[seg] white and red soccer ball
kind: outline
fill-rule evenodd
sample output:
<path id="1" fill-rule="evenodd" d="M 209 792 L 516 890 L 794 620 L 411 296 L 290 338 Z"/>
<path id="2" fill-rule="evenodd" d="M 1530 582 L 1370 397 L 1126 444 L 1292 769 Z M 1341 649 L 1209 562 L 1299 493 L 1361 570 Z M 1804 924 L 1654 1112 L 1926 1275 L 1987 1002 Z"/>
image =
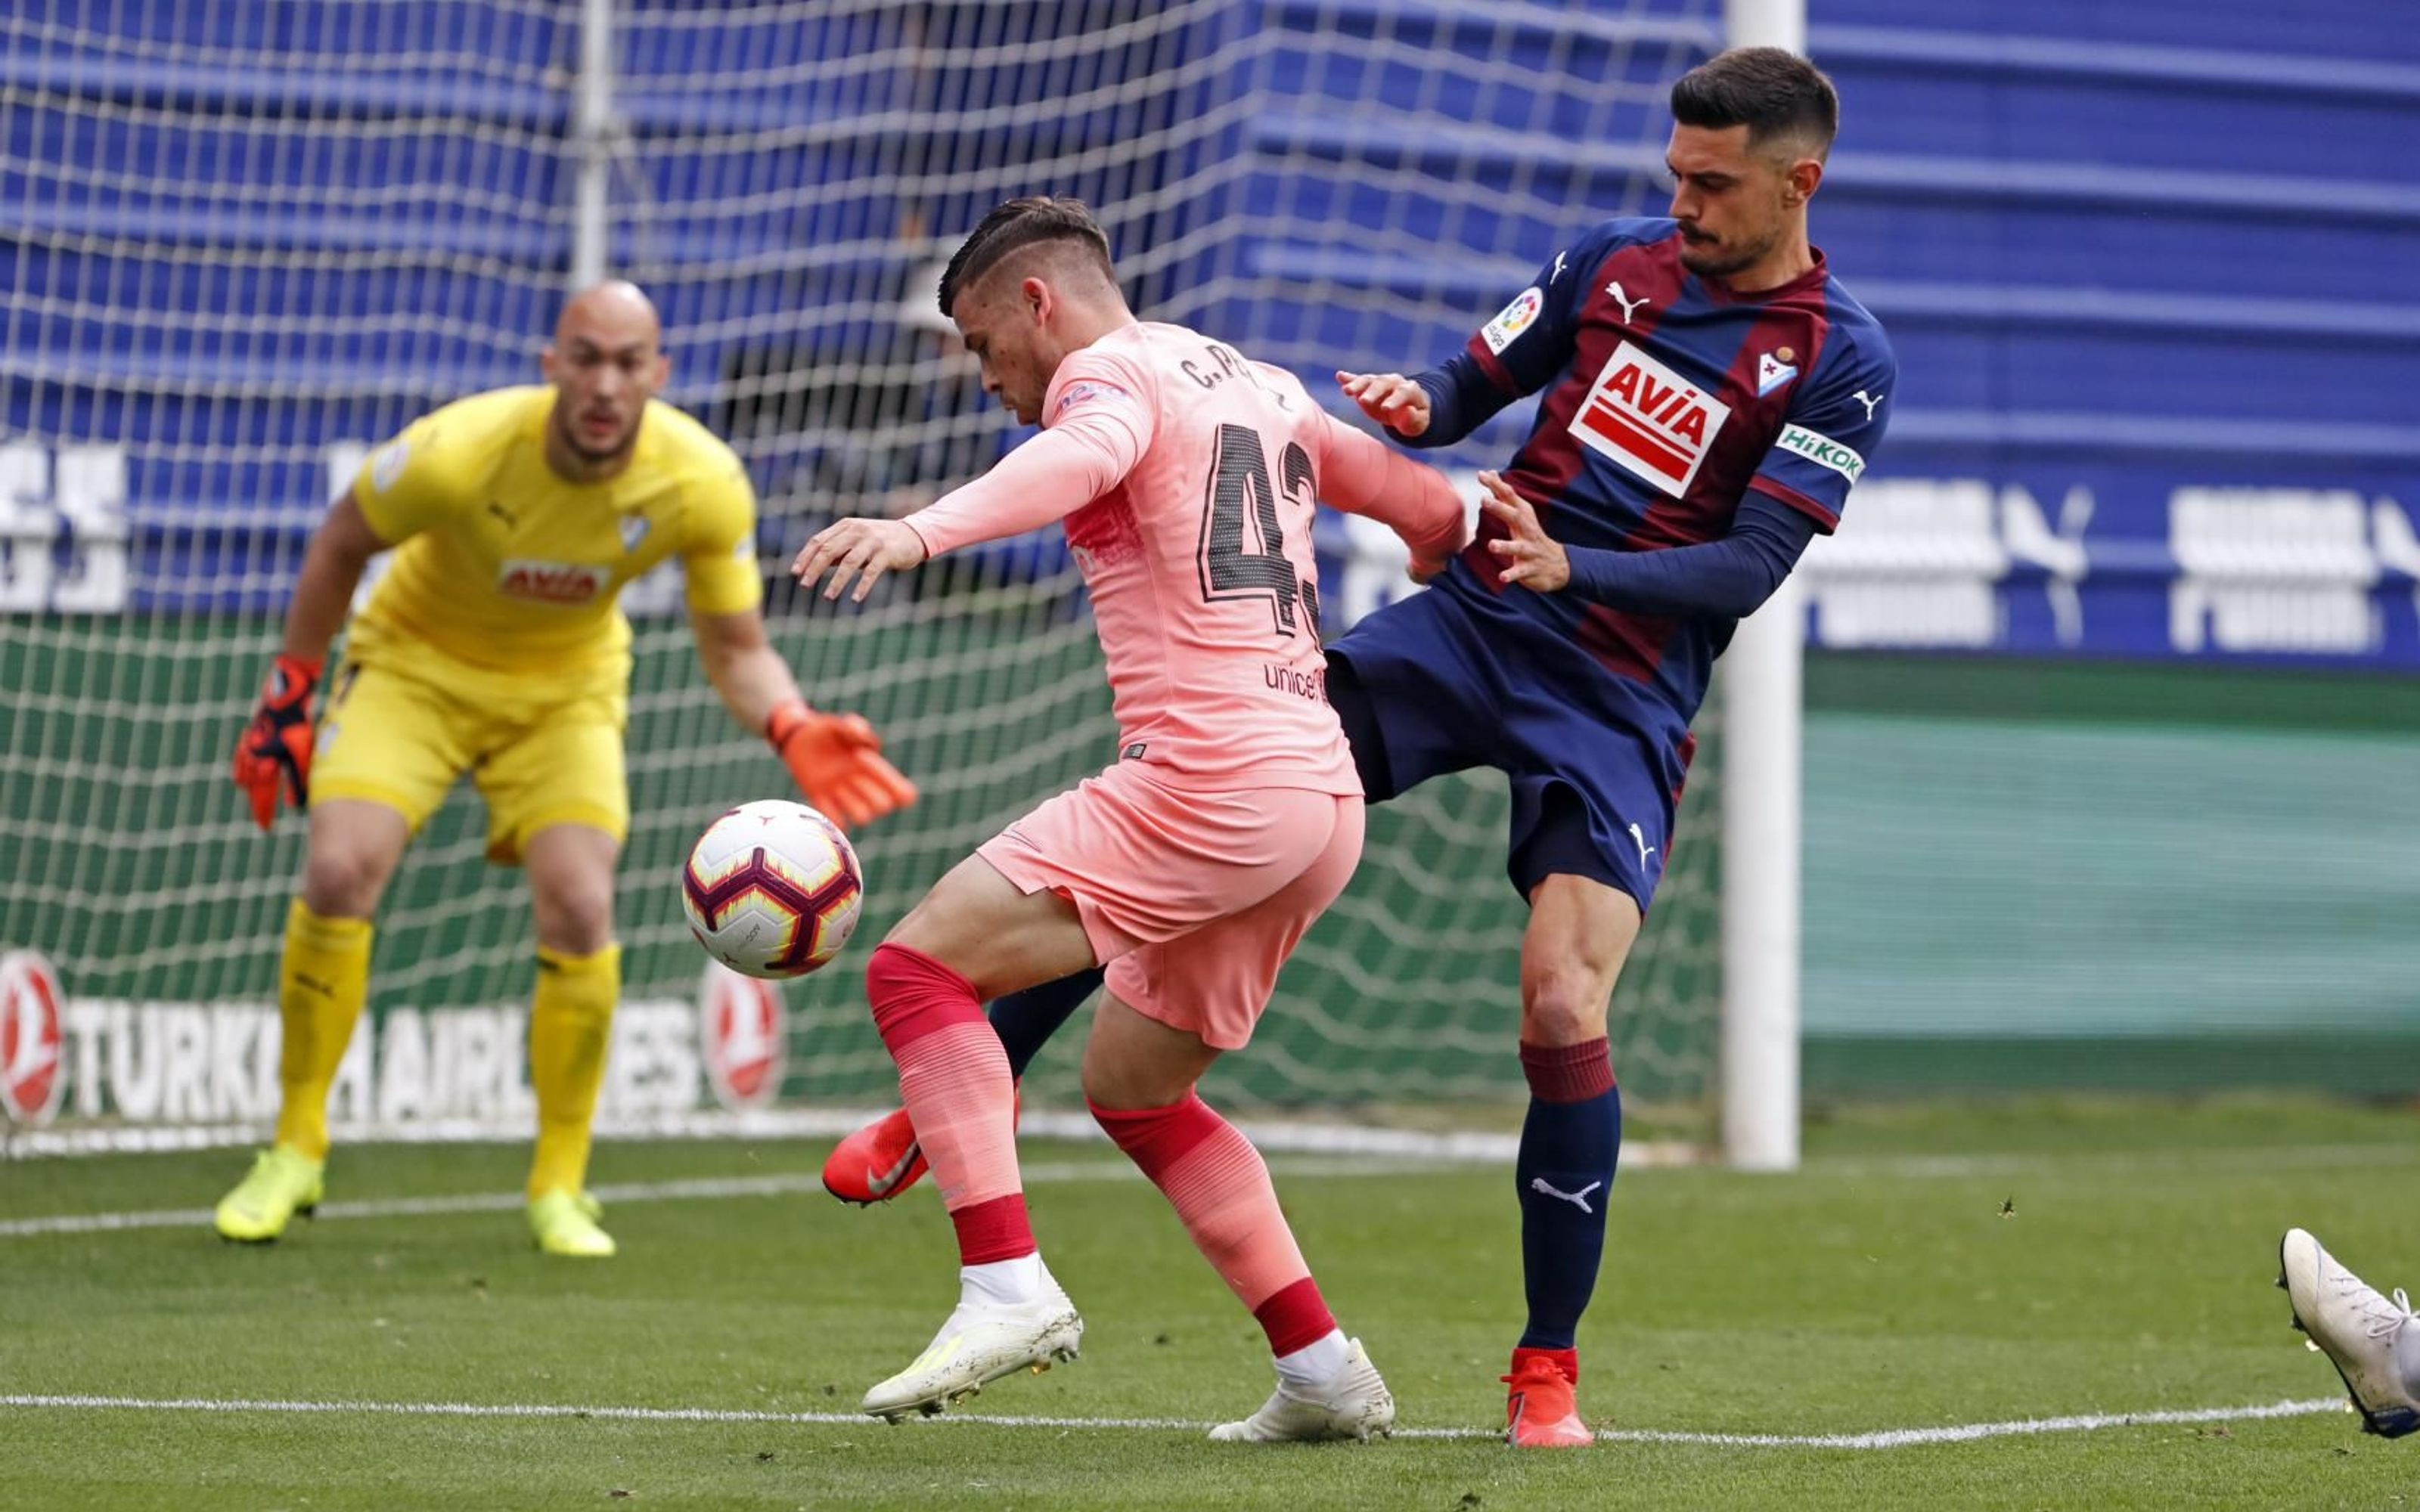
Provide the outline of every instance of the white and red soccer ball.
<path id="1" fill-rule="evenodd" d="M 801 976 L 831 961 L 845 945 L 860 919 L 863 885 L 859 859 L 840 829 L 819 811 L 799 803 L 768 799 L 743 804 L 718 818 L 696 841 L 685 862 L 682 878 L 682 903 L 692 932 L 711 956 L 744 975 L 767 980 Z"/>

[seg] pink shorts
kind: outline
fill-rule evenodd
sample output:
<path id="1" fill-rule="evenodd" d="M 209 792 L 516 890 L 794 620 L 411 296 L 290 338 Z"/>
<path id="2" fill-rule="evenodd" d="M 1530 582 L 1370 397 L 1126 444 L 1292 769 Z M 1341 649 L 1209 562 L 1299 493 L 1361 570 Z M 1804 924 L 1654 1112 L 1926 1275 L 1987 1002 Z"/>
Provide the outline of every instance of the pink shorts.
<path id="1" fill-rule="evenodd" d="M 977 854 L 1026 894 L 1048 889 L 1073 901 L 1112 993 L 1140 1012 L 1225 1051 L 1243 1047 L 1268 1000 L 1280 970 L 1304 933 L 1344 888 L 1359 858 L 1365 826 L 1362 797 L 1283 787 L 1216 793 L 1173 790 L 1152 780 L 1134 763 L 1122 763 L 1044 803 L 979 848 Z"/>

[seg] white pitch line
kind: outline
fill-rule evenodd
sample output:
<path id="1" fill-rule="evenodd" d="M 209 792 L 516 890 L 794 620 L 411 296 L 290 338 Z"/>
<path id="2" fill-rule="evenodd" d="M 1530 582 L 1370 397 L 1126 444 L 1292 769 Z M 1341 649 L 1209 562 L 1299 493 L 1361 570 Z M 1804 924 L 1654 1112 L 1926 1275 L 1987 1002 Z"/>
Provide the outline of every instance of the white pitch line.
<path id="1" fill-rule="evenodd" d="M 611 1406 L 132 1397 L 91 1395 L 0 1395 L 0 1409 L 227 1413 L 308 1413 L 507 1419 L 564 1419 L 871 1427 L 863 1413 Z M 1597 1433 L 1599 1441 L 1752 1448 L 1888 1449 L 1995 1438 L 2139 1427 L 2294 1417 L 2345 1410 L 2344 1398 L 2329 1397 L 2224 1408 L 2147 1411 L 1816 1435 L 1749 1434 L 1610 1428 Z M 1155 1417 L 1012 1416 L 947 1412 L 925 1421 L 935 1424 L 1028 1428 L 1208 1432 L 1209 1422 Z M 1398 1429 L 1394 1437 L 1419 1440 L 1500 1440 L 1502 1430 L 1444 1427 Z"/>
<path id="2" fill-rule="evenodd" d="M 801 1173 L 699 1179 L 593 1187 L 592 1192 L 601 1202 L 622 1204 L 791 1195 L 821 1191 L 820 1177 Z M 205 1226 L 213 1221 L 211 1209 L 184 1209 L 54 1215 L 0 1222 L 0 1239 Z M 320 1204 L 314 1216 L 318 1221 L 518 1211 L 526 1205 L 519 1194 L 485 1193 Z M 1434 1168 L 1433 1163 L 1395 1161 L 1284 1160 L 1269 1162 L 1274 1175 L 1302 1179 L 1393 1175 Z M 1030 1164 L 1021 1172 L 1028 1184 L 1140 1180 L 1138 1169 L 1124 1161 Z"/>

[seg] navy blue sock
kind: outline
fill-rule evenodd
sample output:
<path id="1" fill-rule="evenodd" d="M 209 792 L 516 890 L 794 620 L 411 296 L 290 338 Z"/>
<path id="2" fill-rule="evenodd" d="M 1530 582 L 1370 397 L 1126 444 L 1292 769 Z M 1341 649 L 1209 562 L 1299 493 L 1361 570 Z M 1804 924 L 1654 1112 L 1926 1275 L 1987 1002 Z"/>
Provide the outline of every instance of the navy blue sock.
<path id="1" fill-rule="evenodd" d="M 1104 970 L 1096 966 L 996 999 L 988 1008 L 989 1021 L 1003 1044 L 1013 1076 L 1022 1076 L 1029 1064 L 1046 1042 L 1103 981 Z"/>
<path id="2" fill-rule="evenodd" d="M 1561 1352 L 1575 1350 L 1576 1327 L 1594 1289 L 1604 1244 L 1606 1198 L 1616 1172 L 1621 1136 L 1621 1103 L 1610 1063 L 1608 1041 L 1602 1038 L 1585 1043 L 1553 1048 L 1522 1043 L 1519 1056 L 1532 1094 L 1516 1160 L 1528 1316 L 1520 1348 Z"/>

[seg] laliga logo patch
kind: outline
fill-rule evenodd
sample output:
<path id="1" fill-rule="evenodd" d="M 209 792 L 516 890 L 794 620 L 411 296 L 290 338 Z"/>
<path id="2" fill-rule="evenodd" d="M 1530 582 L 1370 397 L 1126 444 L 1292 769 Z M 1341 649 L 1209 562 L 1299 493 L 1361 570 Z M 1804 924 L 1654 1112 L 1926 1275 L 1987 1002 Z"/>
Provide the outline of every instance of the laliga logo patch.
<path id="1" fill-rule="evenodd" d="M 1078 404 L 1095 400 L 1119 399 L 1132 401 L 1133 396 L 1121 387 L 1100 380 L 1079 379 L 1071 383 L 1063 393 L 1053 411 L 1053 420 L 1063 416 Z"/>
<path id="2" fill-rule="evenodd" d="M 737 1109 L 766 1105 L 779 1093 L 785 1053 L 786 1018 L 775 983 L 742 975 L 710 960 L 701 983 L 699 1009 L 699 1039 L 715 1098 L 725 1108 Z"/>
<path id="3" fill-rule="evenodd" d="M 381 494 L 389 490 L 399 478 L 409 462 L 411 446 L 406 439 L 398 438 L 374 453 L 370 462 L 370 481 L 374 490 Z"/>
<path id="4" fill-rule="evenodd" d="M 0 954 L 0 1111 L 12 1122 L 34 1125 L 47 1124 L 56 1111 L 65 1090 L 61 995 L 56 975 L 44 958 L 27 949 Z"/>
<path id="5" fill-rule="evenodd" d="M 1690 486 L 1730 409 L 1626 340 L 1616 348 L 1568 428 L 1581 442 L 1671 497 L 1681 498 Z"/>
<path id="6" fill-rule="evenodd" d="M 611 571 L 603 566 L 506 558 L 500 565 L 496 584 L 498 592 L 506 596 L 559 605 L 576 605 L 591 601 L 611 579 Z"/>
<path id="7" fill-rule="evenodd" d="M 1521 292 L 1493 319 L 1482 328 L 1481 335 L 1490 351 L 1500 355 L 1506 347 L 1535 321 L 1543 307 L 1543 297 L 1540 289 L 1533 285 Z"/>

